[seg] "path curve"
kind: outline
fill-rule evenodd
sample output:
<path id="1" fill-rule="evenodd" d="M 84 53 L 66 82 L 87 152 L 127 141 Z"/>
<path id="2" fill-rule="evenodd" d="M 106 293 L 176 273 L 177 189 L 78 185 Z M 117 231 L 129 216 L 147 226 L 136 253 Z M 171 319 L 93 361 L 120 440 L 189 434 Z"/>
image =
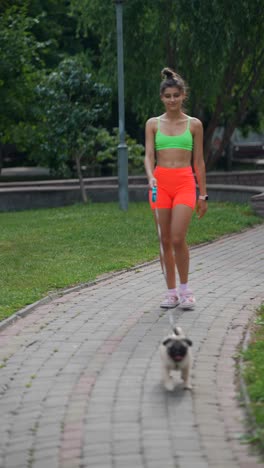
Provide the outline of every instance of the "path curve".
<path id="1" fill-rule="evenodd" d="M 264 229 L 263 225 L 250 230 L 192 249 L 190 282 L 195 291 L 198 305 L 195 311 L 182 311 L 178 308 L 174 311 L 175 318 L 194 343 L 193 392 L 185 392 L 179 384 L 173 393 L 166 392 L 161 386 L 158 347 L 162 338 L 170 331 L 167 313 L 159 309 L 159 302 L 164 290 L 164 280 L 157 262 L 106 279 L 100 283 L 71 292 L 46 304 L 40 304 L 31 313 L 0 331 L 0 466 L 4 468 L 162 468 L 253 468 L 261 466 L 240 441 L 244 430 L 244 415 L 238 404 L 235 377 L 235 356 L 246 327 L 255 310 L 264 299 L 263 239 Z"/>

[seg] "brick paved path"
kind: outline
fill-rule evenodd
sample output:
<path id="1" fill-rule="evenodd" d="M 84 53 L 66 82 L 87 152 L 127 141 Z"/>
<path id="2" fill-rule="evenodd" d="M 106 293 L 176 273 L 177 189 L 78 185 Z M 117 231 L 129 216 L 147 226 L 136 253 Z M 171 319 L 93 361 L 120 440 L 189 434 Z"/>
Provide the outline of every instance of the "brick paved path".
<path id="1" fill-rule="evenodd" d="M 249 319 L 264 297 L 263 241 L 264 237 L 264 225 L 192 250 L 190 282 L 196 294 L 198 306 L 193 312 L 175 309 L 175 319 L 194 342 L 193 392 L 184 391 L 180 384 L 173 393 L 165 392 L 160 383 L 160 367 L 158 349 L 161 339 L 170 330 L 167 313 L 160 310 L 159 303 L 164 291 L 164 281 L 157 262 L 111 277 L 91 286 L 69 293 L 46 304 L 39 304 L 34 311 L 0 331 L 0 415 L 0 466 L 6 468 L 173 468 L 252 468 L 259 466 L 240 440 L 243 429 L 243 414 L 238 406 L 234 381 L 236 349 Z"/>

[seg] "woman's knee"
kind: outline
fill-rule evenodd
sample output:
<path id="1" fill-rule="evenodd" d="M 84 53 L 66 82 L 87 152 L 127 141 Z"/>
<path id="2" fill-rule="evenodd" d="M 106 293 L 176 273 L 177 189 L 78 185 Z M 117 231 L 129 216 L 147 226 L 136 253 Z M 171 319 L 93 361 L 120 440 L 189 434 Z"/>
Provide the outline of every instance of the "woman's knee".
<path id="1" fill-rule="evenodd" d="M 186 246 L 186 241 L 185 236 L 181 235 L 174 235 L 172 238 L 172 244 L 174 249 L 181 249 Z"/>

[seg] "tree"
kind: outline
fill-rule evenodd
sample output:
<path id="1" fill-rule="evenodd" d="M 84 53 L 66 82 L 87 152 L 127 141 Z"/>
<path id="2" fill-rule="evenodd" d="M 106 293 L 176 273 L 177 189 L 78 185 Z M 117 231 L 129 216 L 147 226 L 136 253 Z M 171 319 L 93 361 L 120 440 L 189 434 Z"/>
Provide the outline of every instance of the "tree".
<path id="1" fill-rule="evenodd" d="M 106 128 L 98 128 L 98 129 L 93 138 L 89 144 L 89 154 L 94 154 L 95 156 L 94 164 L 102 166 L 102 171 L 105 175 L 105 172 L 112 175 L 118 175 L 118 160 L 117 149 L 119 142 L 119 132 L 118 128 L 114 128 L 111 134 Z M 125 139 L 128 149 L 128 170 L 129 174 L 136 174 L 144 172 L 144 155 L 145 151 L 144 146 L 140 144 L 134 139 L 129 136 L 127 131 Z"/>
<path id="2" fill-rule="evenodd" d="M 20 9 L 13 7 L 5 11 L 0 17 L 0 48 L 1 52 L 0 71 L 0 100 L 1 104 L 0 123 L 0 142 L 5 143 L 9 142 L 16 143 L 16 135 L 19 133 L 18 128 L 22 128 L 24 123 L 31 120 L 33 115 L 35 94 L 34 89 L 40 77 L 41 64 L 39 58 L 38 51 L 43 44 L 38 43 L 31 33 L 31 29 L 34 23 L 34 20 L 27 18 L 25 9 Z"/>
<path id="3" fill-rule="evenodd" d="M 35 90 L 36 86 L 41 80 L 44 73 L 56 67 L 63 57 L 79 52 L 83 54 L 83 61 L 89 64 L 89 57 L 84 51 L 84 42 L 75 36 L 76 20 L 69 15 L 69 0 L 2 0 L 0 7 L 0 48 L 1 52 L 0 71 L 0 98 L 1 102 L 0 125 L 0 173 L 2 149 L 6 143 L 15 144 L 16 149 L 27 153 L 27 159 L 39 152 L 38 144 L 40 140 L 39 129 L 35 123 L 36 117 L 39 113 Z"/>
<path id="4" fill-rule="evenodd" d="M 193 29 L 197 24 L 204 58 L 200 76 L 204 78 L 204 86 L 196 87 L 196 107 L 204 111 L 204 116 L 208 116 L 205 135 L 205 156 L 208 168 L 212 168 L 219 159 L 226 148 L 236 127 L 243 126 L 253 109 L 258 117 L 262 104 L 262 99 L 256 100 L 256 96 L 261 95 L 264 83 L 264 13 L 262 1 L 246 2 L 242 0 L 233 3 L 226 0 L 206 1 L 200 2 L 192 2 L 193 13 L 192 17 L 195 21 L 189 23 Z M 211 141 L 215 128 L 221 124 L 224 128 L 224 132 L 222 142 L 216 153 L 212 154 L 211 149 Z M 212 19 L 210 25 L 206 19 L 206 11 L 209 11 Z M 260 119 L 254 120 L 255 128 L 260 124 Z M 205 93 L 209 90 L 209 99 L 204 99 Z M 199 89 L 205 90 L 199 97 Z M 203 98 L 206 105 L 202 105 Z"/>
<path id="5" fill-rule="evenodd" d="M 110 89 L 99 83 L 94 82 L 91 75 L 77 58 L 63 60 L 55 71 L 49 74 L 46 78 L 37 88 L 41 108 L 39 130 L 41 137 L 40 147 L 42 162 L 49 165 L 56 171 L 62 171 L 75 160 L 83 202 L 87 201 L 81 169 L 81 162 L 85 157 L 89 160 L 87 152 L 89 141 L 97 131 L 98 122 L 106 118 L 109 105 Z"/>
<path id="6" fill-rule="evenodd" d="M 140 126 L 150 116 L 161 111 L 158 95 L 159 74 L 164 65 L 174 67 L 186 80 L 190 87 L 190 96 L 187 104 L 189 112 L 203 121 L 205 126 L 205 156 L 208 167 L 212 167 L 218 160 L 229 141 L 235 127 L 242 125 L 251 111 L 253 99 L 257 114 L 261 108 L 262 99 L 256 102 L 256 95 L 260 94 L 263 87 L 264 65 L 264 12 L 262 0 L 232 2 L 228 0 L 189 0 L 187 9 L 185 0 L 172 1 L 132 0 L 124 3 L 125 86 L 127 108 L 135 112 Z M 79 17 L 79 29 L 90 37 L 96 35 L 98 46 L 97 56 L 100 76 L 114 85 L 117 81 L 116 74 L 116 41 L 114 4 L 106 0 L 71 0 L 73 14 Z M 214 131 L 220 125 L 225 127 L 224 137 L 220 148 L 214 155 L 211 151 L 211 142 Z"/>
<path id="7" fill-rule="evenodd" d="M 30 30 L 36 41 L 47 46 L 39 51 L 42 60 L 46 68 L 50 69 L 58 65 L 62 58 L 66 56 L 78 54 L 86 50 L 88 45 L 82 37 L 76 37 L 77 20 L 70 15 L 69 0 L 1 0 L 0 5 L 0 14 L 4 14 L 11 6 L 16 7 L 18 11 L 23 10 L 28 18 L 35 18 Z"/>

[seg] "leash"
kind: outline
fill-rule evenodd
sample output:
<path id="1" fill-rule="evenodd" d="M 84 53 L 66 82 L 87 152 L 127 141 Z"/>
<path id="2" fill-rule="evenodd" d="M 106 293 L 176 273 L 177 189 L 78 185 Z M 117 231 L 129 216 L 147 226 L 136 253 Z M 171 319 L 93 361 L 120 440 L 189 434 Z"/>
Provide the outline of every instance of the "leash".
<path id="1" fill-rule="evenodd" d="M 164 259 L 164 251 L 161 239 L 161 231 L 160 227 L 158 209 L 156 208 L 154 209 L 156 221 L 158 234 L 160 249 L 160 255 L 162 272 L 164 275 L 166 281 L 167 278 L 167 273 L 165 264 Z M 175 326 L 175 322 L 172 310 L 171 309 L 167 309 L 169 317 L 169 322 L 173 330 L 174 330 Z M 154 193 L 152 188 L 152 201 L 156 201 L 156 198 L 157 190 L 155 186 L 156 191 L 155 189 Z"/>
<path id="2" fill-rule="evenodd" d="M 169 312 L 169 321 L 171 326 L 174 332 L 174 330 L 176 324 L 174 320 L 173 314 L 171 309 L 167 309 Z"/>

